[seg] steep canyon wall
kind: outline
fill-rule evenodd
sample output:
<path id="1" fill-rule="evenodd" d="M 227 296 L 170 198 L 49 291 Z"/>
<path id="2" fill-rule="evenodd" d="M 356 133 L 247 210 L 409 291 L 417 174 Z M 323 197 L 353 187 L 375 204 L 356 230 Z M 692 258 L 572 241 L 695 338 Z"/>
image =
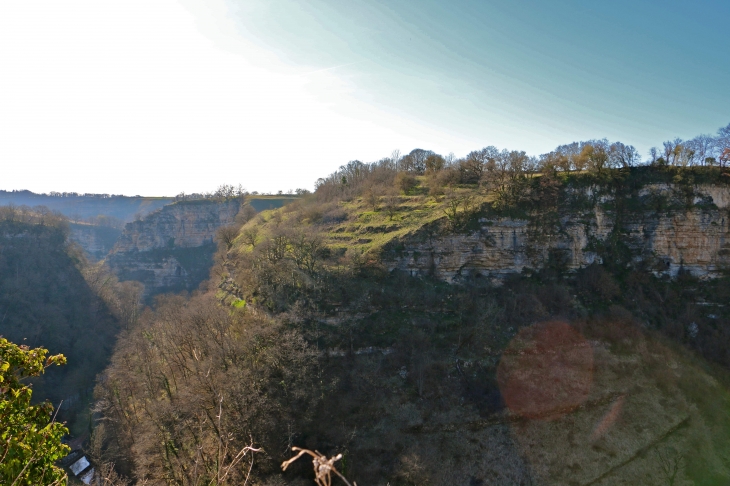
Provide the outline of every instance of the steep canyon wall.
<path id="1" fill-rule="evenodd" d="M 665 184 L 644 187 L 638 194 L 638 207 L 619 212 L 613 195 L 598 194 L 595 188 L 583 188 L 581 196 L 593 199 L 592 207 L 577 211 L 561 212 L 554 224 L 545 225 L 540 216 L 521 218 L 480 217 L 478 230 L 467 233 L 447 234 L 422 230 L 402 240 L 384 256 L 390 268 L 404 271 L 414 275 L 431 275 L 450 282 L 478 274 L 498 279 L 508 274 L 521 272 L 525 268 L 540 269 L 550 258 L 557 259 L 571 271 L 601 260 L 601 248 L 609 238 L 616 237 L 631 253 L 634 262 L 647 262 L 656 273 L 674 276 L 682 269 L 700 277 L 709 278 L 730 267 L 730 186 L 696 186 L 692 201 L 684 208 L 661 207 L 656 201 L 670 199 L 677 188 Z"/>
<path id="2" fill-rule="evenodd" d="M 166 206 L 142 219 L 128 224 L 106 260 L 121 280 L 136 280 L 144 283 L 147 296 L 169 291 L 192 290 L 207 278 L 216 247 L 215 234 L 220 227 L 232 224 L 240 208 L 240 200 L 231 200 L 222 202 L 204 200 L 200 201 L 184 201 Z"/>
<path id="3" fill-rule="evenodd" d="M 80 245 L 87 254 L 96 260 L 100 260 L 104 258 L 114 246 L 122 232 L 118 229 L 114 228 L 87 224 L 71 223 L 70 226 L 69 239 Z"/>

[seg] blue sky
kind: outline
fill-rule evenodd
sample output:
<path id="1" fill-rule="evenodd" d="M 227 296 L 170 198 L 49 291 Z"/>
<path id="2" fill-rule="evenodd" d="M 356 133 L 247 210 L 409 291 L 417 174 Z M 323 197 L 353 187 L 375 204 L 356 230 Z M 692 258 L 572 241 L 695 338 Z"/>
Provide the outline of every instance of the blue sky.
<path id="1" fill-rule="evenodd" d="M 286 62 L 322 66 L 346 65 L 336 71 L 355 85 L 356 95 L 369 102 L 488 143 L 492 132 L 496 142 L 539 152 L 574 138 L 619 137 L 640 145 L 655 144 L 672 134 L 689 136 L 724 125 L 730 117 L 730 42 L 726 22 L 730 15 L 730 2 L 587 1 L 396 1 L 348 2 L 333 0 L 262 2 L 257 8 L 241 8 L 235 15 L 243 33 L 280 55 Z M 234 7 L 247 2 L 231 2 Z"/>
<path id="2" fill-rule="evenodd" d="M 538 155 L 566 142 L 605 137 L 635 145 L 643 154 L 666 139 L 711 133 L 730 122 L 730 37 L 727 33 L 730 1 L 500 1 L 190 0 L 130 1 L 113 3 L 84 0 L 23 2 L 11 0 L 0 4 L 0 63 L 7 67 L 0 81 L 0 162 L 4 166 L 0 189 L 63 190 L 158 195 L 207 190 L 223 183 L 240 183 L 251 190 L 270 191 L 308 186 L 350 159 L 375 160 L 397 148 L 406 153 L 416 146 L 459 156 L 488 144 Z"/>

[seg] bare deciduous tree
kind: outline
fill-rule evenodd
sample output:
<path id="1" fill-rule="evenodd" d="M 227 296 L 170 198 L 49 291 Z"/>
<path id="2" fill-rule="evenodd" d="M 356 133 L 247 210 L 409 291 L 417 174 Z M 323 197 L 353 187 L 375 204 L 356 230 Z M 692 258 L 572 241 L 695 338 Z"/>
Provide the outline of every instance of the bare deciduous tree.
<path id="1" fill-rule="evenodd" d="M 244 225 L 255 217 L 257 213 L 256 209 L 252 206 L 247 203 L 242 205 L 240 209 L 235 218 L 236 223 L 240 225 Z"/>
<path id="2" fill-rule="evenodd" d="M 459 169 L 461 173 L 461 179 L 463 183 L 479 183 L 482 178 L 484 173 L 488 170 L 493 171 L 497 170 L 501 161 L 499 161 L 500 155 L 499 151 L 493 146 L 489 146 L 479 150 L 470 152 L 465 159 L 459 165 Z"/>
<path id="3" fill-rule="evenodd" d="M 252 248 L 255 248 L 259 241 L 259 230 L 258 226 L 249 226 L 251 227 L 244 228 L 241 233 L 241 240 Z"/>
<path id="4" fill-rule="evenodd" d="M 640 163 L 641 159 L 635 147 L 631 145 L 626 145 L 620 142 L 611 143 L 609 150 L 609 166 L 613 168 L 620 167 L 627 168 L 635 166 Z"/>
<path id="5" fill-rule="evenodd" d="M 396 186 L 402 193 L 407 195 L 410 192 L 418 185 L 418 181 L 414 175 L 408 172 L 402 172 L 397 174 L 395 181 Z"/>
<path id="6" fill-rule="evenodd" d="M 674 448 L 657 449 L 655 452 L 660 469 L 660 473 L 663 480 L 668 486 L 673 486 L 677 479 L 679 473 L 684 464 L 684 456 L 678 452 Z"/>
<path id="7" fill-rule="evenodd" d="M 272 456 L 280 435 L 285 433 L 285 424 L 292 421 L 288 414 L 303 414 L 296 408 L 302 396 L 311 396 L 314 353 L 296 332 L 245 312 L 232 312 L 219 304 L 213 295 L 204 295 L 188 301 L 178 295 L 160 299 L 156 311 L 146 313 L 120 345 L 104 378 L 97 387 L 97 409 L 103 418 L 109 436 L 102 449 L 122 444 L 119 450 L 134 452 L 134 462 L 128 461 L 131 475 L 140 482 L 200 485 L 246 484 L 252 472 L 251 460 L 260 447 L 254 447 L 251 437 L 264 437 L 260 444 L 270 452 L 258 455 L 272 467 L 282 456 Z"/>
<path id="8" fill-rule="evenodd" d="M 426 169 L 426 161 L 429 156 L 435 155 L 433 151 L 417 148 L 412 151 L 401 159 L 401 166 L 402 170 L 419 174 L 425 173 Z"/>
<path id="9" fill-rule="evenodd" d="M 398 194 L 393 191 L 389 191 L 383 198 L 383 206 L 391 222 L 398 211 L 400 200 Z"/>
<path id="10" fill-rule="evenodd" d="M 289 236 L 290 252 L 295 263 L 300 269 L 305 271 L 311 275 L 314 275 L 317 266 L 322 257 L 325 246 L 324 242 L 320 236 L 313 232 L 298 231 L 293 233 Z"/>
<path id="11" fill-rule="evenodd" d="M 451 231 L 456 232 L 465 226 L 472 214 L 474 199 L 474 195 L 470 193 L 459 193 L 452 190 L 447 193 L 444 199 L 442 210 L 447 218 L 449 225 Z"/>
<path id="12" fill-rule="evenodd" d="M 446 165 L 446 161 L 441 155 L 435 154 L 431 154 L 426 158 L 425 163 L 425 173 L 438 172 L 442 170 Z"/>
<path id="13" fill-rule="evenodd" d="M 378 211 L 380 204 L 380 198 L 383 191 L 380 187 L 372 185 L 366 189 L 363 195 L 363 199 L 370 208 L 374 211 Z"/>
<path id="14" fill-rule="evenodd" d="M 218 241 L 222 243 L 225 247 L 227 251 L 233 247 L 235 240 L 238 236 L 238 226 L 229 225 L 220 227 L 216 232 L 216 237 Z"/>

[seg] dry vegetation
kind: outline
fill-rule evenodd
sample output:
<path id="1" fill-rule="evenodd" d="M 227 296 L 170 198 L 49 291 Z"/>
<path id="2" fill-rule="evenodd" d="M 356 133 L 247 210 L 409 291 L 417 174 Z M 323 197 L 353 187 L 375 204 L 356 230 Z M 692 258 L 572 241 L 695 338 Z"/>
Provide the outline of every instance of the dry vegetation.
<path id="1" fill-rule="evenodd" d="M 62 215 L 42 207 L 31 208 L 6 206 L 0 208 L 0 335 L 14 342 L 34 347 L 44 346 L 53 353 L 62 353 L 69 359 L 68 366 L 51 370 L 43 376 L 34 379 L 34 399 L 49 400 L 56 406 L 60 406 L 59 420 L 67 422 L 73 433 L 81 435 L 88 429 L 89 417 L 88 412 L 95 377 L 107 365 L 120 324 L 127 327 L 133 325 L 139 303 L 140 285 L 133 282 L 121 283 L 103 266 L 89 263 L 79 247 L 68 243 L 68 223 Z"/>
<path id="2" fill-rule="evenodd" d="M 284 207 L 240 220 L 241 227 L 222 230 L 212 278 L 196 295 L 163 297 L 121 335 L 111 365 L 97 386 L 98 409 L 105 434 L 99 438 L 98 461 L 117 464 L 117 471 L 146 484 L 211 484 L 225 470 L 228 484 L 335 484 L 334 472 L 362 484 L 420 485 L 461 484 L 725 484 L 730 480 L 727 354 L 729 314 L 721 308 L 710 318 L 697 301 L 719 302 L 730 296 L 730 281 L 700 282 L 684 274 L 674 281 L 655 278 L 647 267 L 627 266 L 620 242 L 600 248 L 606 262 L 568 275 L 558 261 L 530 274 L 506 279 L 500 287 L 476 278 L 458 286 L 388 271 L 381 258 L 404 238 L 472 231 L 474 222 L 486 214 L 514 215 L 543 223 L 571 206 L 586 204 L 568 197 L 572 187 L 594 185 L 629 194 L 647 182 L 670 181 L 686 188 L 701 180 L 722 184 L 728 172 L 707 155 L 698 167 L 676 167 L 700 159 L 679 143 L 651 167 L 636 167 L 636 151 L 619 143 L 593 141 L 561 147 L 539 159 L 488 147 L 459 160 L 420 150 L 367 165 L 354 161 L 318 183 L 316 192 Z M 253 463 L 235 459 L 247 446 L 260 449 Z M 295 459 L 297 450 L 315 458 L 315 473 Z M 685 205 L 682 195 L 661 204 Z M 620 211 L 633 211 L 628 196 Z M 557 323 L 557 333 L 546 332 L 550 322 Z"/>

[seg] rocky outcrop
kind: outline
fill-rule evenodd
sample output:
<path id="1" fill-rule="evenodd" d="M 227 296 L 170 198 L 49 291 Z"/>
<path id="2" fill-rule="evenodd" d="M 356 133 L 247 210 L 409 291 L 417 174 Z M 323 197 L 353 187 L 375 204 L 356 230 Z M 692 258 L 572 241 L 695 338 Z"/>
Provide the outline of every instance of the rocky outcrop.
<path id="1" fill-rule="evenodd" d="M 232 224 L 240 206 L 240 202 L 236 200 L 221 202 L 205 200 L 199 201 L 183 201 L 166 206 L 152 213 L 143 219 L 127 224 L 121 236 L 113 249 L 113 253 L 127 253 L 137 251 L 147 251 L 160 248 L 184 248 L 199 247 L 213 242 L 216 230 L 222 226 Z"/>
<path id="2" fill-rule="evenodd" d="M 104 258 L 113 247 L 122 232 L 117 228 L 99 226 L 87 224 L 71 223 L 70 225 L 69 239 L 82 247 L 87 254 L 96 260 L 100 260 Z"/>
<path id="3" fill-rule="evenodd" d="M 126 225 L 124 231 L 108 256 L 107 261 L 121 280 L 136 280 L 144 283 L 147 296 L 165 292 L 195 289 L 207 277 L 216 247 L 215 234 L 220 227 L 232 224 L 240 206 L 240 201 L 234 200 L 220 202 L 204 200 L 200 201 L 184 201 L 166 206 L 142 219 Z"/>
<path id="4" fill-rule="evenodd" d="M 479 230 L 464 234 L 438 234 L 421 231 L 404 239 L 385 257 L 391 269 L 398 269 L 414 275 L 431 275 L 450 282 L 457 281 L 463 277 L 479 275 L 498 277 L 520 272 L 527 267 L 535 269 L 543 267 L 552 257 L 572 271 L 601 260 L 600 247 L 615 233 L 633 255 L 634 261 L 649 262 L 656 273 L 674 276 L 682 269 L 701 277 L 715 277 L 722 269 L 730 269 L 730 189 L 726 186 L 696 186 L 691 204 L 684 209 L 654 209 L 648 198 L 676 190 L 668 185 L 643 188 L 638 195 L 644 206 L 621 214 L 620 224 L 610 196 L 592 194 L 593 188 L 582 189 L 587 196 L 594 196 L 596 202 L 591 209 L 562 215 L 556 225 L 544 226 L 540 219 L 480 218 Z"/>

